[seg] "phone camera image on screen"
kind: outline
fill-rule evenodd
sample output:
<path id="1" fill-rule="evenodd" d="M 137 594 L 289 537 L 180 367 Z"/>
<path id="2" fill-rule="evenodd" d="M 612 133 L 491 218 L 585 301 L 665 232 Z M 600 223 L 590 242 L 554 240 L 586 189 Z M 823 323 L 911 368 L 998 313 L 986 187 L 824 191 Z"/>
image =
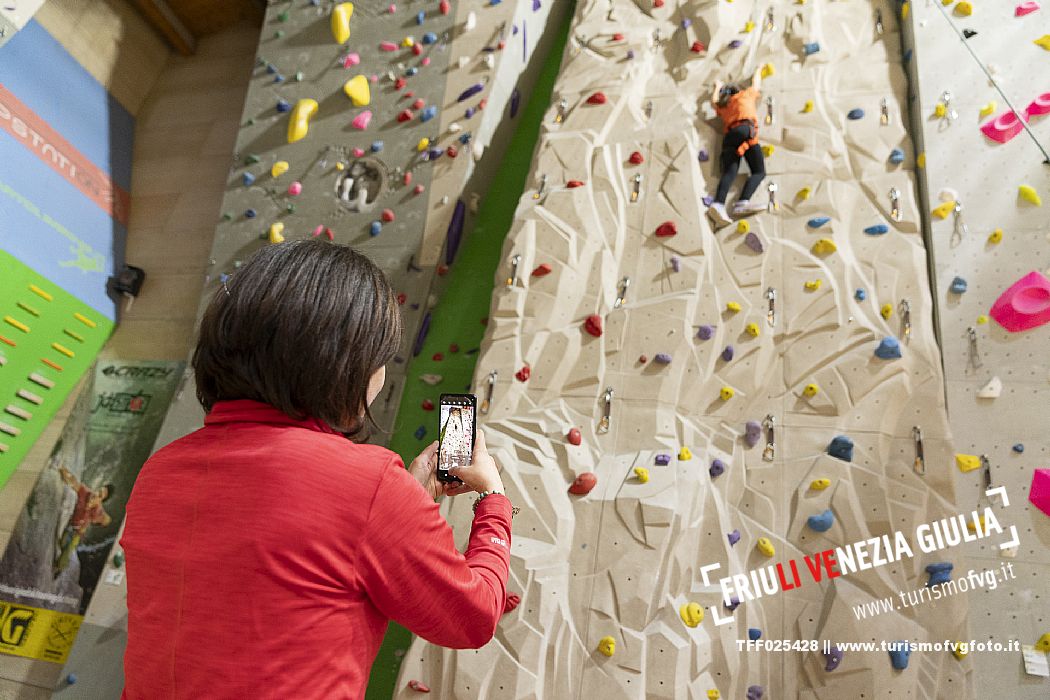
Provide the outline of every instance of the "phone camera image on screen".
<path id="1" fill-rule="evenodd" d="M 474 406 L 473 397 L 468 395 L 459 396 L 443 396 L 440 403 L 439 420 L 440 426 L 438 464 L 439 476 L 442 471 L 448 479 L 455 478 L 448 474 L 449 468 L 467 466 L 472 462 L 472 456 L 474 437 Z"/>

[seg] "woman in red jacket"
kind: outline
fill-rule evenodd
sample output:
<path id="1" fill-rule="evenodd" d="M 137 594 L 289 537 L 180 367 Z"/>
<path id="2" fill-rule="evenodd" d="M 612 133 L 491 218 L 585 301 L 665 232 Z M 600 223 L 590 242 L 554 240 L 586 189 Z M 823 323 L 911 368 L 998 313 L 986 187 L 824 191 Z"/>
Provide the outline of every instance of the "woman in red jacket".
<path id="1" fill-rule="evenodd" d="M 386 364 L 397 354 L 403 336 L 398 301 L 383 273 L 367 258 L 349 248 L 324 242 L 304 241 L 267 247 L 248 260 L 218 291 L 204 314 L 193 362 L 199 399 L 208 413 L 203 428 L 160 449 L 143 467 L 130 499 L 122 545 L 126 553 L 129 609 L 124 698 L 334 699 L 363 697 L 372 664 L 390 618 L 435 644 L 456 648 L 479 648 L 491 639 L 506 602 L 512 508 L 480 430 L 471 465 L 455 468 L 463 489 L 480 492 L 466 553 L 461 555 L 435 500 L 442 493 L 455 494 L 434 478 L 436 442 L 405 469 L 398 455 L 382 447 L 354 442 L 372 420 L 368 407 L 383 388 Z"/>

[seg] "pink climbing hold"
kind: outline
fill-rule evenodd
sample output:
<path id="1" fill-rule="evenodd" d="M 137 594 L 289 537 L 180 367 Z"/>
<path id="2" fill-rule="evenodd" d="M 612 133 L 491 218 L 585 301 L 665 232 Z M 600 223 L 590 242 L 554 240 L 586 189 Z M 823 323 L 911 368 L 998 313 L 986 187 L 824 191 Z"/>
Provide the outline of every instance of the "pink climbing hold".
<path id="1" fill-rule="evenodd" d="M 1029 499 L 1032 504 L 1046 515 L 1050 516 L 1050 469 L 1036 469 L 1033 473 L 1029 493 Z"/>
<path id="2" fill-rule="evenodd" d="M 354 118 L 350 124 L 355 128 L 361 130 L 367 129 L 372 117 L 372 111 L 366 110 Z"/>
<path id="3" fill-rule="evenodd" d="M 1050 280 L 1038 271 L 1032 271 L 1023 277 L 1006 290 L 994 303 L 988 314 L 1009 332 L 1018 332 L 1031 329 L 1050 322 Z"/>
<path id="4" fill-rule="evenodd" d="M 364 150 L 358 147 L 356 147 L 352 149 L 352 153 L 355 157 L 359 158 L 363 156 L 365 152 Z"/>
<path id="5" fill-rule="evenodd" d="M 1026 109 L 1028 117 L 1044 115 L 1050 113 L 1050 92 L 1047 92 L 1040 95 L 1031 102 Z"/>
<path id="6" fill-rule="evenodd" d="M 287 191 L 289 195 L 297 196 L 301 193 L 303 188 L 302 183 L 298 181 L 293 181 L 289 186 Z"/>
<path id="7" fill-rule="evenodd" d="M 396 12 L 396 4 L 391 4 L 389 5 L 388 10 L 389 14 L 395 14 Z"/>
<path id="8" fill-rule="evenodd" d="M 428 66 L 430 65 L 431 61 L 430 57 L 423 57 L 421 61 L 421 65 L 424 66 Z"/>
<path id="9" fill-rule="evenodd" d="M 1014 137 L 1024 128 L 1020 117 L 1013 110 L 999 115 L 990 121 L 981 126 L 980 129 L 987 137 L 999 143 L 1006 143 Z"/>
<path id="10" fill-rule="evenodd" d="M 1015 9 L 1015 16 L 1020 17 L 1034 12 L 1040 9 L 1040 4 L 1034 0 L 1028 0 L 1017 5 Z"/>
<path id="11" fill-rule="evenodd" d="M 413 190 L 414 194 L 419 195 L 423 193 L 425 189 L 423 185 L 421 184 L 417 184 L 414 188 Z"/>
<path id="12" fill-rule="evenodd" d="M 344 68 L 348 68 L 359 64 L 361 60 L 359 54 L 355 53 L 349 53 L 344 57 L 343 66 Z"/>
<path id="13" fill-rule="evenodd" d="M 387 41 L 382 41 L 379 46 L 380 50 L 388 52 L 392 52 L 397 50 L 397 44 L 393 42 Z"/>

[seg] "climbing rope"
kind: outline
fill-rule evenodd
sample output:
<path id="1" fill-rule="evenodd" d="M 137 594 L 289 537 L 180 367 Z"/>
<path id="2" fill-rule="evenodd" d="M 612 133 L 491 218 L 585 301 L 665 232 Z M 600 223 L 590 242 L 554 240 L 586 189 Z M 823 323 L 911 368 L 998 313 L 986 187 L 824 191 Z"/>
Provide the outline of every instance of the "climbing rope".
<path id="1" fill-rule="evenodd" d="M 933 2 L 948 24 L 956 34 L 962 44 L 1002 98 L 1008 107 L 1018 118 L 1023 128 L 1035 144 L 1044 157 L 1044 164 L 1050 165 L 1050 155 L 1032 131 L 1027 121 L 1015 107 L 986 66 L 977 55 L 964 35 L 951 20 L 943 4 L 938 2 Z"/>

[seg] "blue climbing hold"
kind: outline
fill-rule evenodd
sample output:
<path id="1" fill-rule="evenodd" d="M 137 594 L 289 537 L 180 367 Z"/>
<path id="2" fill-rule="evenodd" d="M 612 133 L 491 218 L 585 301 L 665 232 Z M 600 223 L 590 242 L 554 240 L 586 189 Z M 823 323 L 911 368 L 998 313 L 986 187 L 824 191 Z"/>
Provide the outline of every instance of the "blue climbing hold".
<path id="1" fill-rule="evenodd" d="M 803 45 L 803 51 L 806 56 L 811 55 L 816 53 L 820 51 L 820 46 L 819 42 L 811 42 Z"/>
<path id="2" fill-rule="evenodd" d="M 727 345 L 724 349 L 721 355 L 721 360 L 728 362 L 732 360 L 734 356 L 734 347 L 731 345 Z"/>
<path id="3" fill-rule="evenodd" d="M 413 67 L 408 68 L 406 71 L 406 75 L 410 77 L 413 76 L 417 75 L 419 71 L 418 67 L 413 66 Z"/>
<path id="4" fill-rule="evenodd" d="M 250 208 L 246 210 L 244 214 L 245 218 L 255 218 L 257 214 L 256 210 Z"/>
<path id="5" fill-rule="evenodd" d="M 460 135 L 459 139 L 458 139 L 460 143 L 464 145 L 468 144 L 471 140 L 472 136 L 470 132 L 467 132 Z"/>
<path id="6" fill-rule="evenodd" d="M 286 112 L 290 111 L 292 107 L 290 103 L 287 100 L 281 99 L 277 102 L 276 108 L 278 112 Z"/>
<path id="7" fill-rule="evenodd" d="M 242 175 L 243 184 L 246 186 L 250 186 L 254 183 L 256 178 L 251 172 L 246 171 Z"/>
<path id="8" fill-rule="evenodd" d="M 884 234 L 888 232 L 889 228 L 886 224 L 877 224 L 868 227 L 864 229 L 864 233 L 870 235 L 879 235 Z"/>
<path id="9" fill-rule="evenodd" d="M 854 108 L 847 113 L 847 118 L 851 120 L 859 120 L 863 118 L 865 114 L 864 110 L 860 108 Z"/>
<path id="10" fill-rule="evenodd" d="M 493 6 L 501 4 L 502 0 L 490 0 L 490 5 Z"/>
<path id="11" fill-rule="evenodd" d="M 753 641 L 757 640 L 761 638 L 762 634 L 761 630 L 758 628 L 748 628 L 748 635 L 749 639 Z"/>
<path id="12" fill-rule="evenodd" d="M 902 149 L 898 148 L 894 148 L 891 152 L 889 156 L 889 162 L 893 164 L 901 164 L 905 159 L 905 155 Z"/>
<path id="13" fill-rule="evenodd" d="M 863 288 L 859 288 L 855 290 L 854 298 L 858 301 L 864 301 L 866 298 L 866 292 Z"/>
<path id="14" fill-rule="evenodd" d="M 435 32 L 427 32 L 423 34 L 421 41 L 424 45 L 428 45 L 436 43 L 438 38 Z"/>
<path id="15" fill-rule="evenodd" d="M 814 229 L 819 228 L 827 223 L 831 220 L 830 217 L 823 216 L 821 217 L 816 217 L 811 219 L 807 222 L 807 226 Z"/>
<path id="16" fill-rule="evenodd" d="M 902 59 L 903 62 L 906 66 L 910 61 L 914 51 L 910 48 L 903 52 Z"/>
<path id="17" fill-rule="evenodd" d="M 418 440 L 422 440 L 426 433 L 426 428 L 422 425 L 418 427 L 414 433 L 414 437 Z"/>
<path id="18" fill-rule="evenodd" d="M 955 294 L 961 294 L 967 292 L 967 282 L 963 278 L 956 276 L 952 281 L 950 287 L 950 291 Z"/>
<path id="19" fill-rule="evenodd" d="M 424 108 L 420 113 L 419 118 L 421 122 L 426 122 L 432 119 L 436 116 L 437 112 L 437 107 L 432 105 Z"/>
<path id="20" fill-rule="evenodd" d="M 831 528 L 834 522 L 834 516 L 832 510 L 828 509 L 820 514 L 809 516 L 807 520 L 807 525 L 813 530 L 817 532 L 825 532 Z"/>
<path id="21" fill-rule="evenodd" d="M 377 153 L 383 150 L 384 146 L 384 142 L 381 140 L 376 140 L 371 144 L 370 149 L 373 153 Z"/>
<path id="22" fill-rule="evenodd" d="M 696 335 L 698 339 L 705 340 L 710 339 L 713 335 L 714 331 L 714 327 L 710 325 L 699 325 Z"/>
<path id="23" fill-rule="evenodd" d="M 903 670 L 907 668 L 911 651 L 909 646 L 909 642 L 902 640 L 894 643 L 891 643 L 893 647 L 889 652 L 893 668 L 899 670 Z"/>
<path id="24" fill-rule="evenodd" d="M 718 477 L 726 471 L 726 464 L 721 460 L 716 458 L 712 462 L 709 468 L 709 473 L 712 478 Z"/>
<path id="25" fill-rule="evenodd" d="M 925 571 L 929 574 L 929 578 L 926 584 L 927 587 L 947 583 L 951 580 L 951 575 L 953 568 L 953 564 L 949 562 L 936 562 L 925 567 Z"/>
<path id="26" fill-rule="evenodd" d="M 379 235 L 382 230 L 382 224 L 380 220 L 376 220 L 370 223 L 370 235 L 375 236 Z"/>
<path id="27" fill-rule="evenodd" d="M 827 452 L 830 456 L 840 459 L 847 462 L 851 462 L 853 458 L 854 443 L 848 436 L 842 435 L 838 435 L 831 440 Z"/>
<path id="28" fill-rule="evenodd" d="M 1016 453 L 1023 453 L 1025 448 L 1023 444 L 1021 443 L 1017 443 L 1012 446 L 1012 450 Z"/>
<path id="29" fill-rule="evenodd" d="M 425 23 L 426 15 L 425 10 L 421 10 L 416 14 L 416 19 L 417 25 L 422 25 Z"/>
<path id="30" fill-rule="evenodd" d="M 69 685 L 75 684 L 77 682 L 78 678 L 75 673 L 70 673 L 69 675 L 68 673 L 66 680 Z"/>
<path id="31" fill-rule="evenodd" d="M 876 349 L 874 354 L 881 359 L 897 359 L 902 357 L 900 345 L 898 339 L 892 336 L 886 336 L 880 343 Z"/>
<path id="32" fill-rule="evenodd" d="M 282 74 L 278 73 L 274 76 L 274 83 L 280 83 L 285 81 L 285 77 Z"/>

